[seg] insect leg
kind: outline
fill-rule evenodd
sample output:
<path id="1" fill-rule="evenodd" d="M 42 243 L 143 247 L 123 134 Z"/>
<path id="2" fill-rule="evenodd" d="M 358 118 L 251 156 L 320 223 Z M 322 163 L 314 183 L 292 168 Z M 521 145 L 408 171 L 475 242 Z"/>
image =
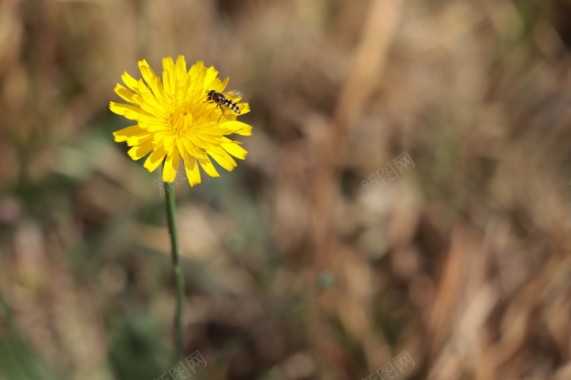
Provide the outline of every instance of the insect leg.
<path id="1" fill-rule="evenodd" d="M 219 123 L 221 118 L 223 117 L 221 116 L 225 116 L 224 112 L 224 108 L 222 106 L 218 105 L 220 108 L 222 112 L 217 122 L 218 123 Z"/>

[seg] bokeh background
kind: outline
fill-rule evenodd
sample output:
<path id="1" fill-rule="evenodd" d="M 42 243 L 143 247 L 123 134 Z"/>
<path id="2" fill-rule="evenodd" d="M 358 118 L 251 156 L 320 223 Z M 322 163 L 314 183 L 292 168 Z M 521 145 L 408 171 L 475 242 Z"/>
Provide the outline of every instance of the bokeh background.
<path id="1" fill-rule="evenodd" d="M 119 98 L 112 91 L 124 70 L 139 78 L 136 61 L 145 58 L 159 72 L 162 57 L 184 54 L 189 63 L 202 59 L 231 78 L 230 87 L 244 91 L 253 111 L 241 119 L 255 126 L 253 136 L 241 139 L 250 154 L 234 171 L 190 189 L 183 179 L 175 184 L 186 282 L 185 355 L 198 352 L 206 363 L 194 366 L 193 379 L 571 379 L 571 209 L 571 2 L 567 0 L 431 0 L 249 0 L 233 1 L 1 0 L 0 5 L 0 380 L 70 379 L 95 380 L 172 378 L 174 287 L 159 173 L 149 173 L 127 157 L 125 145 L 113 143 L 112 132 L 129 124 L 109 111 L 108 102 Z"/>

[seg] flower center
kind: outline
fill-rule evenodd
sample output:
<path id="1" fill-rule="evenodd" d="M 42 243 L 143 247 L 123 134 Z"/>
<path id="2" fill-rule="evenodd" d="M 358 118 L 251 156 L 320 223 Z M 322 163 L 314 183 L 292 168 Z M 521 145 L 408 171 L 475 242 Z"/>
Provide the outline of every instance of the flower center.
<path id="1" fill-rule="evenodd" d="M 175 134 L 179 135 L 187 130 L 191 128 L 193 122 L 193 118 L 191 114 L 187 108 L 182 107 L 170 115 L 170 123 L 172 130 Z"/>

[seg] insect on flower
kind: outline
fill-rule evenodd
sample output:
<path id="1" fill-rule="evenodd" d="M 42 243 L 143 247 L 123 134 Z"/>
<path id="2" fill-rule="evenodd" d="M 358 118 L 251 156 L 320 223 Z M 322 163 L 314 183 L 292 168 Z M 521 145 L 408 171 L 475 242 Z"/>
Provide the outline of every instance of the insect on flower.
<path id="1" fill-rule="evenodd" d="M 232 100 L 228 99 L 228 97 L 235 98 L 241 98 L 242 93 L 236 90 L 227 92 L 226 94 L 218 92 L 214 90 L 207 90 L 207 100 L 204 102 L 214 103 L 222 110 L 222 114 L 220 117 L 224 116 L 224 111 L 226 108 L 231 109 L 234 113 L 238 114 L 242 113 L 237 103 Z"/>
<path id="2" fill-rule="evenodd" d="M 126 142 L 129 147 L 128 154 L 134 161 L 147 157 L 143 166 L 151 173 L 163 164 L 162 181 L 171 184 L 176 180 L 179 163 L 183 162 L 186 176 L 191 187 L 201 183 L 201 168 L 210 177 L 220 177 L 218 171 L 214 165 L 213 161 L 225 170 L 232 171 L 237 165 L 235 159 L 244 160 L 248 152 L 241 146 L 241 142 L 232 140 L 229 135 L 248 136 L 252 134 L 252 126 L 237 120 L 238 116 L 246 114 L 250 111 L 249 103 L 241 102 L 241 97 L 225 90 L 230 78 L 220 79 L 217 70 L 212 66 L 208 67 L 200 60 L 188 69 L 184 56 L 177 56 L 176 61 L 171 57 L 164 57 L 162 75 L 154 72 L 146 60 L 138 61 L 142 79 L 137 79 L 125 72 L 121 77 L 125 85 L 117 84 L 114 90 L 126 103 L 110 102 L 110 110 L 133 121 L 130 126 L 114 132 L 115 142 Z M 212 111 L 219 107 L 224 118 Z M 226 108 L 234 112 L 223 114 Z M 216 103 L 215 107 L 207 103 Z"/>

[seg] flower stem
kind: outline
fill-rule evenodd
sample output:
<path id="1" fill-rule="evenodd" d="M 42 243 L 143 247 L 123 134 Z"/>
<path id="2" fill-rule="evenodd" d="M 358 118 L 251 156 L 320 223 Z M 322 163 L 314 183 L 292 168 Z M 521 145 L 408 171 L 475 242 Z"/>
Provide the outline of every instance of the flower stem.
<path id="1" fill-rule="evenodd" d="M 184 276 L 180 260 L 180 249 L 178 241 L 178 234 L 176 224 L 176 220 L 175 197 L 173 184 L 164 182 L 168 227 L 171 240 L 171 248 L 173 264 L 173 268 L 176 284 L 176 309 L 174 319 L 175 351 L 175 362 L 183 359 L 183 348 L 184 332 L 183 323 L 184 291 Z"/>

